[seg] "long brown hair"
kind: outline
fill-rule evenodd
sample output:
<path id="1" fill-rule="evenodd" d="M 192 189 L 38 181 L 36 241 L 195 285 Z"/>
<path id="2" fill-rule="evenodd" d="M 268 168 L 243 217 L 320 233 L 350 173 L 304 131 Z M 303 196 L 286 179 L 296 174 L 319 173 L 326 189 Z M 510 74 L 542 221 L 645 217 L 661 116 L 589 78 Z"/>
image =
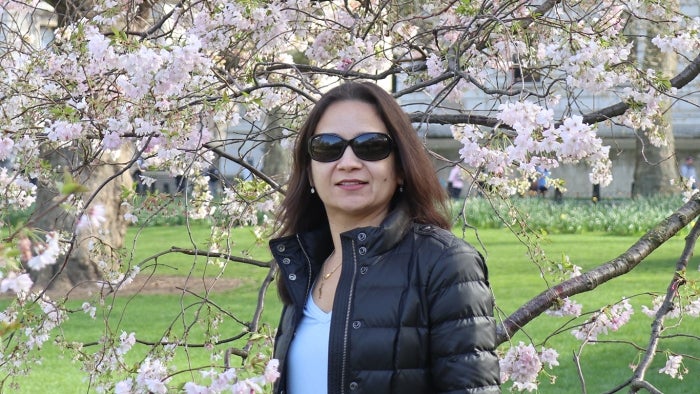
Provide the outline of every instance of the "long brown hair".
<path id="1" fill-rule="evenodd" d="M 288 235 L 320 228 L 327 225 L 327 215 L 322 202 L 317 194 L 311 194 L 311 189 L 309 171 L 311 160 L 307 150 L 308 140 L 312 137 L 323 114 L 331 104 L 341 101 L 355 100 L 367 103 L 375 107 L 396 145 L 395 157 L 398 170 L 404 178 L 403 192 L 396 192 L 392 204 L 402 202 L 407 205 L 409 213 L 416 222 L 435 225 L 447 229 L 451 226 L 446 202 L 447 196 L 437 177 L 436 172 L 423 144 L 419 138 L 408 117 L 394 98 L 379 86 L 369 82 L 346 82 L 330 90 L 320 98 L 299 131 L 294 148 L 292 170 L 285 197 L 281 205 L 277 218 L 278 235 Z"/>

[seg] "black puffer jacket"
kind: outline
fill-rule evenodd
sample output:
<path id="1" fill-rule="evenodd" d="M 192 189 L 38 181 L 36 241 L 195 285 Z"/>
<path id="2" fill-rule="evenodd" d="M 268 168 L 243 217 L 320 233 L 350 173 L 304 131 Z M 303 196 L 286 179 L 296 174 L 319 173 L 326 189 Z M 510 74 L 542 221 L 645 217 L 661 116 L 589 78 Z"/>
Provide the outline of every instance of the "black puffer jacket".
<path id="1" fill-rule="evenodd" d="M 500 393 L 498 360 L 495 354 L 495 321 L 493 317 L 493 297 L 488 284 L 486 267 L 480 254 L 472 247 L 449 232 L 434 226 L 414 224 L 404 211 L 399 209 L 391 213 L 380 227 L 359 228 L 342 234 L 343 268 L 333 307 L 329 344 L 328 394 L 389 393 Z M 330 235 L 326 230 L 271 240 L 270 245 L 293 304 L 284 307 L 275 345 L 275 357 L 279 359 L 282 376 L 276 387 L 275 393 L 285 393 L 286 356 L 305 302 L 322 263 L 333 249 Z"/>

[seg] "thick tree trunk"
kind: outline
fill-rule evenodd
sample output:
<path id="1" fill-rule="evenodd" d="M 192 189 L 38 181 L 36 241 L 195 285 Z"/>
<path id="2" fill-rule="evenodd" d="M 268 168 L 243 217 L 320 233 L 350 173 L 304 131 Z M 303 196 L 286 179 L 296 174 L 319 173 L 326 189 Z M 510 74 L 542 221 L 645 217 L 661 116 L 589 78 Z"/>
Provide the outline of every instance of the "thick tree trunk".
<path id="1" fill-rule="evenodd" d="M 632 197 L 644 196 L 667 195 L 679 192 L 678 188 L 669 181 L 678 178 L 678 169 L 675 156 L 675 142 L 670 118 L 666 117 L 663 121 L 665 126 L 661 126 L 660 134 L 666 136 L 667 143 L 663 146 L 655 146 L 651 143 L 647 130 L 639 131 L 636 146 L 636 159 Z M 671 52 L 662 53 L 659 48 L 651 43 L 651 38 L 658 34 L 656 25 L 644 22 L 640 24 L 640 30 L 646 34 L 641 34 L 644 46 L 644 55 L 642 63 L 642 70 L 652 69 L 657 70 L 664 76 L 669 78 L 677 73 L 677 56 Z M 669 1 L 668 6 L 678 7 L 677 1 Z"/>
<path id="2" fill-rule="evenodd" d="M 662 195 L 668 195 L 678 193 L 678 187 L 669 181 L 678 177 L 678 171 L 674 152 L 675 146 L 672 129 L 669 125 L 666 130 L 668 142 L 666 146 L 656 147 L 651 144 L 646 133 L 640 133 L 637 139 L 636 145 L 637 153 L 634 175 L 634 181 L 632 193 L 632 197 L 644 197 Z"/>
<path id="3" fill-rule="evenodd" d="M 81 19 L 86 18 L 90 19 L 94 16 L 95 0 L 43 0 L 54 8 L 54 12 L 58 17 L 58 26 L 65 26 Z M 134 4 L 134 9 L 133 18 L 126 22 L 130 28 L 137 29 L 142 29 L 146 25 L 146 21 L 151 19 L 153 7 L 158 0 L 144 0 Z"/>
<path id="4" fill-rule="evenodd" d="M 99 204 L 104 207 L 106 221 L 98 228 L 92 228 L 75 235 L 75 228 L 78 217 L 56 205 L 56 201 L 62 197 L 52 184 L 39 183 L 35 215 L 39 215 L 36 224 L 38 228 L 48 231 L 59 230 L 75 237 L 75 243 L 68 253 L 59 257 L 57 264 L 47 267 L 40 271 L 30 272 L 36 286 L 42 289 L 47 288 L 60 291 L 67 290 L 78 284 L 102 279 L 101 270 L 97 265 L 103 262 L 118 261 L 116 251 L 123 246 L 123 241 L 127 228 L 127 224 L 120 209 L 122 200 L 121 195 L 122 187 L 131 188 L 132 181 L 128 171 L 106 182 L 120 171 L 123 166 L 97 158 L 87 165 L 83 165 L 72 174 L 76 181 L 90 190 L 82 196 L 85 200 L 95 192 L 95 197 L 89 204 L 88 208 Z M 81 158 L 66 150 L 61 150 L 50 155 L 49 159 L 57 170 L 75 168 Z M 128 155 L 125 151 L 119 161 L 124 162 L 128 161 Z"/>
<path id="5" fill-rule="evenodd" d="M 65 26 L 84 17 L 90 17 L 94 6 L 94 1 L 90 0 L 44 0 L 54 8 L 55 12 L 59 19 L 57 24 L 60 26 Z"/>
<path id="6" fill-rule="evenodd" d="M 276 182 L 281 183 L 285 182 L 290 172 L 291 166 L 291 154 L 289 150 L 285 148 L 279 143 L 283 136 L 282 132 L 283 128 L 278 126 L 280 120 L 274 110 L 268 112 L 268 123 L 267 127 L 269 140 L 266 144 L 265 149 L 265 159 L 263 163 L 262 171 Z"/>

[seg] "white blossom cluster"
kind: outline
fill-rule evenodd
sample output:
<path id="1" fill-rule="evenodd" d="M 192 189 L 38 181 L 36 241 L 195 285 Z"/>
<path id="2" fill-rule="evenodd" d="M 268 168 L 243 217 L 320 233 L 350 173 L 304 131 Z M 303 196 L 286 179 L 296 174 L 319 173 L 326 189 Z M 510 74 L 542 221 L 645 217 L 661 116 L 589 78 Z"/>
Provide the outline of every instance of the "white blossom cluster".
<path id="1" fill-rule="evenodd" d="M 188 394 L 207 394 L 230 393 L 242 394 L 263 393 L 265 386 L 269 386 L 277 380 L 280 375 L 278 371 L 279 361 L 275 359 L 271 359 L 267 364 L 262 375 L 243 379 L 238 378 L 236 369 L 228 369 L 222 372 L 212 371 L 203 371 L 202 375 L 210 379 L 211 381 L 210 385 L 206 386 L 189 382 L 184 385 L 184 391 Z"/>
<path id="2" fill-rule="evenodd" d="M 581 116 L 575 116 L 567 119 L 559 126 L 554 125 L 553 112 L 530 102 L 503 103 L 499 108 L 498 118 L 514 129 L 517 134 L 505 147 L 498 145 L 493 147 L 482 144 L 490 137 L 475 127 L 467 125 L 461 127 L 453 126 L 453 134 L 463 145 L 459 152 L 465 164 L 470 167 L 483 169 L 487 184 L 498 186 L 507 194 L 514 194 L 522 190 L 517 186 L 524 179 L 535 176 L 537 166 L 549 169 L 557 168 L 562 163 L 576 163 L 580 161 L 587 161 L 591 168 L 590 181 L 605 186 L 612 182 L 611 162 L 608 156 L 609 147 L 604 146 L 592 127 L 581 122 Z"/>
<path id="3" fill-rule="evenodd" d="M 688 373 L 687 369 L 683 367 L 682 363 L 683 357 L 680 355 L 669 355 L 669 356 L 665 365 L 663 368 L 659 369 L 659 373 L 668 374 L 671 378 L 675 378 L 682 381 L 684 375 Z"/>
<path id="4" fill-rule="evenodd" d="M 502 383 L 513 381 L 513 390 L 522 391 L 537 391 L 539 384 L 538 380 L 546 364 L 549 369 L 559 365 L 558 358 L 559 354 L 554 349 L 542 347 L 539 353 L 532 344 L 526 344 L 522 341 L 516 346 L 511 346 L 503 357 L 499 361 L 501 372 L 501 379 Z"/>
<path id="5" fill-rule="evenodd" d="M 5 168 L 0 168 L 0 190 L 3 190 L 2 197 L 0 201 L 0 208 L 8 209 L 6 208 L 22 209 L 30 207 L 35 202 L 36 196 L 36 185 L 31 182 L 25 175 L 16 172 L 12 172 Z"/>
<path id="6" fill-rule="evenodd" d="M 666 317 L 673 318 L 679 318 L 683 316 L 694 317 L 700 317 L 700 297 L 691 298 L 686 303 L 679 305 L 675 305 L 666 315 Z M 665 298 L 661 296 L 657 296 L 652 299 L 652 307 L 650 308 L 645 305 L 641 305 L 642 312 L 649 317 L 655 318 Z"/>
<path id="7" fill-rule="evenodd" d="M 579 340 L 588 342 L 597 340 L 599 335 L 606 334 L 610 331 L 617 331 L 629 321 L 634 311 L 633 307 L 625 297 L 619 302 L 611 306 L 602 309 L 589 319 L 579 328 L 572 330 L 571 333 Z"/>

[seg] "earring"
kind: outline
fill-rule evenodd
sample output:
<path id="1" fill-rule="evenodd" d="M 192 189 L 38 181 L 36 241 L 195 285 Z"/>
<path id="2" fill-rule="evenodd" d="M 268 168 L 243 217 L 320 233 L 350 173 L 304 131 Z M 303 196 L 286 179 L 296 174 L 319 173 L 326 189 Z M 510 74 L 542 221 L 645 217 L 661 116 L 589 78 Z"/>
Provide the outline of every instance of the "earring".
<path id="1" fill-rule="evenodd" d="M 316 192 L 314 187 L 312 185 L 310 192 L 312 193 L 310 194 L 315 194 L 315 192 Z"/>
<path id="2" fill-rule="evenodd" d="M 399 192 L 402 193 L 403 193 L 404 190 L 403 185 L 399 185 Z"/>

